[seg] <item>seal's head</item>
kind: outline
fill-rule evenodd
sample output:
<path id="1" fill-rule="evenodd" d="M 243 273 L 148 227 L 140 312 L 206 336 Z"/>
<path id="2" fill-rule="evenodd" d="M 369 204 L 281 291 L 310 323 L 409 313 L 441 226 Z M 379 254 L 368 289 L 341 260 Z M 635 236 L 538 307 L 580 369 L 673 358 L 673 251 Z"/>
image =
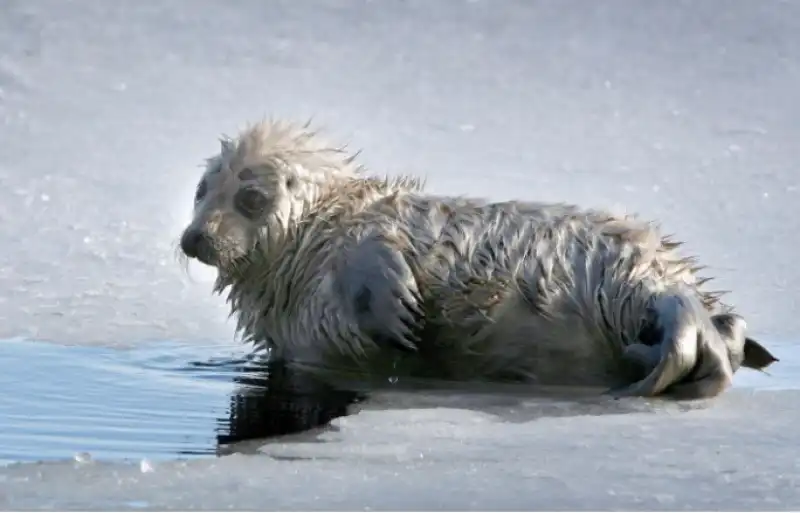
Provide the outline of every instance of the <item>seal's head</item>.
<path id="1" fill-rule="evenodd" d="M 308 124 L 300 125 L 276 121 L 264 121 L 248 127 L 235 138 L 222 137 L 219 152 L 209 159 L 195 192 L 193 218 L 181 235 L 180 248 L 184 255 L 216 268 L 221 272 L 246 264 L 248 254 L 260 244 L 281 237 L 289 226 L 299 220 L 314 202 L 322 190 L 341 180 L 349 179 L 360 171 L 354 161 L 355 155 L 348 155 L 343 147 L 333 147 L 321 140 Z"/>

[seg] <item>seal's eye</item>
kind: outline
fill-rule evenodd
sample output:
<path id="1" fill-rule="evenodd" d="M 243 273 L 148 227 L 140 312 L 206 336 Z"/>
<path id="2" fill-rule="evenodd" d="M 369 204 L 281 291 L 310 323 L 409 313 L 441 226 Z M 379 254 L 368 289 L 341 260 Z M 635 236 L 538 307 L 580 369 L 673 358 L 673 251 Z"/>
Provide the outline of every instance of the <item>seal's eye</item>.
<path id="1" fill-rule="evenodd" d="M 259 191 L 253 188 L 246 188 L 238 191 L 233 199 L 236 206 L 241 212 L 245 216 L 252 219 L 261 215 L 266 207 L 268 202 L 267 197 Z"/>
<path id="2" fill-rule="evenodd" d="M 204 198 L 207 193 L 207 185 L 205 181 L 201 181 L 197 188 L 195 196 L 195 200 L 196 202 L 200 201 Z"/>

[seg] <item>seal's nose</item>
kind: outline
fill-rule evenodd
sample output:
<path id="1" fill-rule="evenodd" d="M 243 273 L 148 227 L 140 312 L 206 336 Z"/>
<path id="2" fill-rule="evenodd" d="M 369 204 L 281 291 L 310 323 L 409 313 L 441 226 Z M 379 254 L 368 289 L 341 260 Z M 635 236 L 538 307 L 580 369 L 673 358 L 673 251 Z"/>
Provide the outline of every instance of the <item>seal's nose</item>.
<path id="1" fill-rule="evenodd" d="M 210 242 L 206 234 L 202 230 L 192 229 L 187 229 L 182 236 L 180 243 L 182 251 L 190 258 L 198 258 L 203 253 L 207 253 L 210 246 Z"/>

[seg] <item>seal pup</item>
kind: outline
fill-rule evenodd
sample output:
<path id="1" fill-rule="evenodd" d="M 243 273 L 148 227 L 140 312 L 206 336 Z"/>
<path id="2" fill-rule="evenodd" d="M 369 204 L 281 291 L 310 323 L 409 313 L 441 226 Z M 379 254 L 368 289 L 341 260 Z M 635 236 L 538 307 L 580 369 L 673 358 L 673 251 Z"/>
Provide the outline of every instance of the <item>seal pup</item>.
<path id="1" fill-rule="evenodd" d="M 269 347 L 275 357 L 315 371 L 435 377 L 439 379 L 513 381 L 536 384 L 609 387 L 614 395 L 655 396 L 669 394 L 684 398 L 712 397 L 727 388 L 738 367 L 764 368 L 776 360 L 764 347 L 744 335 L 744 320 L 721 302 L 718 294 L 706 292 L 693 259 L 677 254 L 678 243 L 662 236 L 651 222 L 570 205 L 512 201 L 500 202 L 425 194 L 420 180 L 413 177 L 382 178 L 368 175 L 346 148 L 329 145 L 306 125 L 269 120 L 246 127 L 234 138 L 222 137 L 219 153 L 210 158 L 196 190 L 193 219 L 181 234 L 182 253 L 217 269 L 216 293 L 225 293 L 243 339 Z"/>

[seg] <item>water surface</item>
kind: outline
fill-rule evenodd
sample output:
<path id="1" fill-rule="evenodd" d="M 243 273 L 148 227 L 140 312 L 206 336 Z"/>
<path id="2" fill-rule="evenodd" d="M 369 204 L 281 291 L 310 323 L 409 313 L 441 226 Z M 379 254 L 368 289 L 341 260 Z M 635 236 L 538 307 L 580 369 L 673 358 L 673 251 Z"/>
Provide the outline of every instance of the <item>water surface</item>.
<path id="1" fill-rule="evenodd" d="M 317 395 L 313 400 L 314 411 L 306 412 L 301 408 L 309 402 L 299 394 L 288 399 L 276 386 L 267 394 L 270 379 L 261 361 L 245 355 L 245 347 L 215 345 L 154 343 L 128 349 L 101 347 L 71 346 L 19 340 L 7 340 L 0 343 L 0 386 L 4 392 L 0 407 L 3 428 L 0 432 L 0 463 L 69 458 L 120 459 L 148 459 L 187 458 L 217 454 L 223 445 L 243 439 L 272 436 L 300 431 L 326 422 L 351 401 L 352 395 Z M 272 413 L 265 418 L 261 414 L 264 410 Z"/>
<path id="2" fill-rule="evenodd" d="M 508 421 L 569 415 L 598 415 L 648 411 L 664 408 L 644 401 L 610 401 L 604 397 L 562 395 L 535 399 L 506 391 L 484 390 L 477 394 L 460 391 L 403 394 L 401 386 L 396 394 L 387 393 L 363 403 L 359 393 L 317 387 L 309 390 L 289 389 L 285 373 L 266 367 L 262 358 L 248 355 L 243 345 L 151 343 L 125 349 L 62 345 L 16 339 L 0 342 L 0 386 L 4 392 L 0 407 L 0 463 L 74 458 L 115 459 L 168 459 L 220 455 L 247 447 L 247 441 L 306 432 L 358 408 L 453 407 L 486 410 Z M 795 345 L 767 344 L 781 360 L 766 374 L 743 370 L 736 375 L 734 388 L 777 389 L 798 388 L 798 352 Z"/>

